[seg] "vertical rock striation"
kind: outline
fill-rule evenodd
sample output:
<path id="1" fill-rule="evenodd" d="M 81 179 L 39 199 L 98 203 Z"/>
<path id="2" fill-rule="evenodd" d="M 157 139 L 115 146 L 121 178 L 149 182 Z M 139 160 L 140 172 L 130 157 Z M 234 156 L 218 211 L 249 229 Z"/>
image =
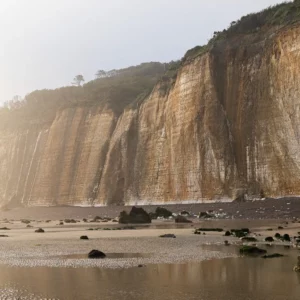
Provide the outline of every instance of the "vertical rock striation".
<path id="1" fill-rule="evenodd" d="M 246 193 L 248 197 L 300 195 L 300 156 L 299 152 L 300 132 L 300 27 L 296 25 L 277 30 L 239 36 L 217 42 L 209 51 L 193 59 L 187 60 L 179 70 L 174 84 L 167 88 L 163 82 L 158 83 L 150 95 L 141 104 L 134 108 L 127 107 L 120 116 L 105 106 L 79 106 L 58 110 L 55 118 L 50 124 L 30 125 L 23 129 L 2 129 L 0 137 L 0 202 L 2 206 L 9 202 L 18 205 L 89 205 L 162 203 L 188 201 L 212 201 L 231 200 Z"/>

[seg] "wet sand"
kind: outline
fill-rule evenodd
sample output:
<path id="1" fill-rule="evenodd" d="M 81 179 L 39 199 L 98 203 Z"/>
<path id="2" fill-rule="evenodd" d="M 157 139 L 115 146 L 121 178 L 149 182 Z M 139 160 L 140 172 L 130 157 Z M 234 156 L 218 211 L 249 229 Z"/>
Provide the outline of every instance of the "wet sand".
<path id="1" fill-rule="evenodd" d="M 199 251 L 198 247 L 202 244 L 209 243 L 218 243 L 224 238 L 219 234 L 214 234 L 200 237 L 193 234 L 193 228 L 153 229 L 155 228 L 128 230 L 87 230 L 90 228 L 100 228 L 99 224 L 78 224 L 57 226 L 50 223 L 38 222 L 31 223 L 34 228 L 24 228 L 26 225 L 14 220 L 13 224 L 6 224 L 11 230 L 0 230 L 0 234 L 8 235 L 8 237 L 2 237 L 0 247 L 0 264 L 6 264 L 14 266 L 44 266 L 59 267 L 63 266 L 74 267 L 89 267 L 96 266 L 104 268 L 125 268 L 137 266 L 140 264 L 173 263 L 183 263 L 189 261 L 200 261 L 204 259 L 229 257 L 226 253 L 207 251 Z M 98 249 L 108 254 L 108 258 L 99 260 L 95 260 L 87 259 L 87 253 L 93 249 Z M 144 254 L 130 257 L 113 258 L 109 258 L 110 254 L 117 254 L 120 253 Z M 159 238 L 159 234 L 172 233 L 176 235 L 176 239 L 164 238 Z M 70 259 L 66 256 L 76 254 L 83 255 L 81 259 Z M 37 227 L 42 227 L 46 233 L 38 233 L 34 232 Z M 116 225 L 112 223 L 105 223 L 105 227 L 112 228 Z M 88 235 L 89 240 L 82 240 L 78 239 L 83 235 Z"/>
<path id="2" fill-rule="evenodd" d="M 285 295 L 292 289 L 296 290 L 298 280 L 292 268 L 300 251 L 294 246 L 294 242 L 274 241 L 274 247 L 268 248 L 268 252 L 276 251 L 287 255 L 281 260 L 263 264 L 258 260 L 252 261 L 248 259 L 240 258 L 238 251 L 241 240 L 232 236 L 224 237 L 224 231 L 236 228 L 250 228 L 252 235 L 257 236 L 259 247 L 266 247 L 265 236 L 274 236 L 277 231 L 281 234 L 288 233 L 291 237 L 300 235 L 300 224 L 298 220 L 286 218 L 265 219 L 261 218 L 244 219 L 234 218 L 226 211 L 222 219 L 211 219 L 207 220 L 191 217 L 192 223 L 186 224 L 177 224 L 172 220 L 154 220 L 151 224 L 133 225 L 135 229 L 123 229 L 127 226 L 110 221 L 90 222 L 96 215 L 114 217 L 118 211 L 125 208 L 70 208 L 26 208 L 1 212 L 0 225 L 0 249 L 0 299 L 79 299 L 108 299 L 112 300 L 123 299 L 156 299 L 160 300 L 173 299 L 202 299 L 206 300 L 241 299 L 264 299 L 267 295 L 279 300 L 285 299 L 297 299 L 296 292 Z M 260 276 L 274 276 L 274 282 L 288 281 L 283 289 L 285 294 L 277 298 L 277 293 L 271 294 L 274 290 L 266 278 Z M 93 249 L 99 249 L 108 255 L 105 259 L 88 259 L 86 254 Z M 194 235 L 194 229 L 201 228 L 223 228 L 223 232 L 208 232 L 204 235 Z M 66 223 L 59 225 L 66 218 L 76 219 L 78 223 Z M 158 236 L 169 233 L 175 234 L 177 238 L 162 238 Z M 237 283 L 245 287 L 245 291 L 237 291 L 233 285 Z M 252 294 L 247 289 L 250 283 L 258 291 Z M 267 266 L 271 266 L 278 273 L 270 275 Z M 45 233 L 35 233 L 36 228 L 43 228 Z M 90 240 L 80 240 L 81 235 L 87 235 Z M 177 206 L 177 211 L 188 209 L 184 206 Z M 30 220 L 30 228 L 21 219 Z M 230 241 L 231 246 L 224 246 L 224 240 Z M 198 209 L 190 211 L 192 215 L 197 213 Z M 249 269 L 244 272 L 245 263 Z M 84 222 L 82 218 L 87 218 L 89 222 Z M 289 202 L 280 205 L 290 206 Z M 283 246 L 290 245 L 290 250 Z M 278 230 L 279 225 L 284 229 Z M 268 287 L 262 286 L 261 281 Z"/>
<path id="3" fill-rule="evenodd" d="M 199 251 L 199 247 L 203 245 L 223 245 L 226 239 L 232 244 L 241 245 L 241 240 L 232 236 L 228 237 L 224 236 L 225 231 L 236 228 L 248 227 L 258 240 L 258 243 L 264 243 L 265 236 L 274 236 L 277 231 L 281 234 L 288 233 L 291 237 L 300 235 L 300 223 L 283 220 L 201 220 L 197 218 L 192 218 L 193 224 L 175 224 L 173 220 L 154 220 L 150 225 L 135 225 L 134 229 L 124 229 L 127 225 L 117 224 L 111 221 L 107 222 L 83 222 L 82 220 L 77 223 L 59 225 L 59 220 L 40 221 L 36 220 L 30 220 L 30 228 L 19 220 L 0 220 L 0 227 L 0 241 L 0 264 L 15 266 L 83 267 L 120 268 L 135 267 L 139 265 L 170 263 L 176 263 L 197 262 L 209 259 L 224 258 L 234 255 L 223 251 Z M 98 249 L 108 254 L 108 258 L 101 260 L 92 260 L 87 258 L 87 253 L 93 249 Z M 223 228 L 224 232 L 208 232 L 204 235 L 194 235 L 194 229 L 201 228 Z M 177 238 L 159 238 L 164 234 L 175 234 Z M 275 244 L 293 246 L 293 242 L 284 243 L 278 240 Z M 35 233 L 36 228 L 43 228 L 45 233 Z M 82 235 L 88 235 L 89 240 L 79 240 Z M 278 231 L 278 226 L 284 227 Z M 80 258 L 75 257 L 80 254 Z M 2 229 L 6 227 L 8 230 Z"/>

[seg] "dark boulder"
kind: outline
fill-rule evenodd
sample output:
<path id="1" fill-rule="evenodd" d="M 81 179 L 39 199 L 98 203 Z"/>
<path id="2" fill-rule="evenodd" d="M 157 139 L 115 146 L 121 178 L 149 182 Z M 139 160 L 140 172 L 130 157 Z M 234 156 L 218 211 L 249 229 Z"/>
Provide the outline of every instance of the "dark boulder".
<path id="1" fill-rule="evenodd" d="M 199 217 L 200 218 L 206 219 L 209 218 L 213 218 L 213 215 L 210 214 L 206 212 L 200 212 Z"/>
<path id="2" fill-rule="evenodd" d="M 106 255 L 101 251 L 97 250 L 93 250 L 88 253 L 88 258 L 95 259 L 102 259 L 106 257 Z"/>
<path id="3" fill-rule="evenodd" d="M 175 223 L 192 223 L 192 221 L 188 220 L 186 217 L 179 215 L 175 217 Z"/>
<path id="4" fill-rule="evenodd" d="M 265 240 L 267 242 L 274 242 L 274 241 L 273 237 L 266 237 Z"/>
<path id="5" fill-rule="evenodd" d="M 223 229 L 221 228 L 209 228 L 205 227 L 207 228 L 201 228 L 197 229 L 200 231 L 204 231 L 209 232 L 209 231 L 214 232 L 223 232 Z"/>
<path id="6" fill-rule="evenodd" d="M 282 237 L 284 241 L 290 241 L 291 240 L 289 234 L 284 234 L 283 237 Z"/>
<path id="7" fill-rule="evenodd" d="M 133 207 L 132 208 L 129 214 L 130 218 L 134 221 L 131 223 L 151 223 L 151 219 L 149 215 L 143 208 Z"/>
<path id="8" fill-rule="evenodd" d="M 275 236 L 276 239 L 281 239 L 281 235 L 278 233 L 276 233 Z"/>
<path id="9" fill-rule="evenodd" d="M 180 214 L 180 215 L 185 216 L 190 216 L 190 213 L 189 212 L 184 210 L 185 211 L 181 211 Z"/>
<path id="10" fill-rule="evenodd" d="M 34 231 L 37 233 L 44 233 L 45 232 L 44 229 L 40 228 L 38 228 L 38 229 Z"/>
<path id="11" fill-rule="evenodd" d="M 255 246 L 242 246 L 244 247 L 240 248 L 240 254 L 247 255 L 256 255 L 265 254 L 267 251 L 263 249 L 261 249 Z"/>
<path id="12" fill-rule="evenodd" d="M 119 223 L 126 224 L 130 223 L 134 224 L 151 223 L 151 219 L 149 214 L 142 208 L 134 207 L 133 206 L 129 214 L 126 211 L 122 211 L 120 214 L 119 219 Z"/>
<path id="13" fill-rule="evenodd" d="M 89 239 L 88 236 L 84 235 L 85 236 L 81 236 L 80 239 L 83 240 L 88 240 Z"/>
<path id="14" fill-rule="evenodd" d="M 233 230 L 235 231 L 231 231 L 233 236 L 240 238 L 245 237 L 247 234 L 244 232 L 240 230 Z"/>
<path id="15" fill-rule="evenodd" d="M 226 231 L 225 234 L 225 236 L 231 236 L 231 232 L 230 231 Z"/>
<path id="16" fill-rule="evenodd" d="M 232 236 L 233 234 L 236 237 L 241 238 L 247 236 L 250 232 L 251 231 L 247 228 L 243 228 L 239 229 L 231 229 Z"/>
<path id="17" fill-rule="evenodd" d="M 76 223 L 76 220 L 72 219 L 65 219 L 64 222 L 67 223 Z"/>
<path id="18" fill-rule="evenodd" d="M 284 255 L 277 253 L 273 253 L 275 254 L 265 255 L 261 257 L 266 259 L 269 258 L 274 258 L 283 257 Z"/>
<path id="19" fill-rule="evenodd" d="M 157 207 L 155 213 L 156 216 L 159 217 L 168 218 L 172 216 L 172 212 L 165 208 L 161 207 Z"/>
<path id="20" fill-rule="evenodd" d="M 159 237 L 164 238 L 175 238 L 177 237 L 173 234 L 162 234 L 164 235 L 160 235 Z"/>
<path id="21" fill-rule="evenodd" d="M 152 221 L 153 220 L 154 220 L 158 218 L 157 214 L 153 212 L 150 212 L 149 215 Z"/>
<path id="22" fill-rule="evenodd" d="M 122 211 L 121 213 L 120 211 L 119 219 L 119 223 L 124 224 L 132 223 L 131 222 L 131 220 L 129 215 L 126 211 Z"/>

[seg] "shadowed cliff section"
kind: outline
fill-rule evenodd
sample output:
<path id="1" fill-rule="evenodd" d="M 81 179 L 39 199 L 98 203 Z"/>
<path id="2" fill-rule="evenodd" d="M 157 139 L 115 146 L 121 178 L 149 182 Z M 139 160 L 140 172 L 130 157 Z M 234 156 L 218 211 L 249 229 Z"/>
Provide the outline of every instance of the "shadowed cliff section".
<path id="1" fill-rule="evenodd" d="M 67 87 L 55 90 L 36 91 L 26 97 L 25 103 L 18 110 L 0 110 L 0 201 L 2 206 L 12 201 L 16 205 L 79 205 L 134 204 L 209 201 L 229 201 L 238 198 L 275 197 L 300 194 L 300 157 L 298 153 L 300 138 L 300 78 L 299 74 L 300 58 L 300 4 L 299 0 L 270 8 L 262 12 L 244 17 L 222 32 L 216 33 L 208 45 L 189 50 L 181 61 L 168 64 L 150 63 L 114 72 L 115 76 L 94 80 L 81 87 Z"/>

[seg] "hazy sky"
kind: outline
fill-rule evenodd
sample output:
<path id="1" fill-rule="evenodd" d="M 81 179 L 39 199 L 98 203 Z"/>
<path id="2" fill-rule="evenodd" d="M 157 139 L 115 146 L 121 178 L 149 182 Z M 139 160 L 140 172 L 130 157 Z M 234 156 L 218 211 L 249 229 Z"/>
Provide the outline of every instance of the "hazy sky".
<path id="1" fill-rule="evenodd" d="M 91 80 L 98 69 L 107 70 L 124 67 L 150 61 L 159 61 L 164 62 L 181 58 L 189 48 L 206 43 L 214 31 L 221 30 L 227 27 L 231 21 L 239 19 L 243 15 L 283 1 L 277 0 L 166 0 L 0 0 L 0 80 L 1 84 L 0 95 L 0 101 L 4 101 L 17 94 L 23 96 L 33 90 L 45 88 L 53 88 L 65 85 L 69 85 L 75 75 L 81 73 L 87 80 Z"/>

